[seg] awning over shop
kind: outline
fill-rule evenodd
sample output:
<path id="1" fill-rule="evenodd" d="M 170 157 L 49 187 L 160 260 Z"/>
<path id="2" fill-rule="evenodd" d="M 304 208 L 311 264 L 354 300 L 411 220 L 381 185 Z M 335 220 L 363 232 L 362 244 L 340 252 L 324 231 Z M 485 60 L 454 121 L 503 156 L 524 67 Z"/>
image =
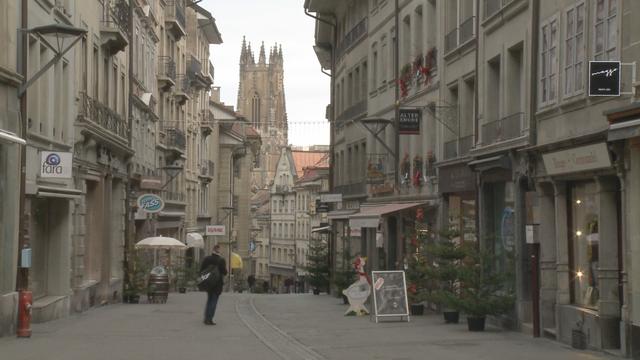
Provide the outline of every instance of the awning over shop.
<path id="1" fill-rule="evenodd" d="M 193 248 L 197 248 L 204 249 L 204 239 L 202 235 L 198 233 L 194 232 L 190 233 L 187 233 L 187 246 Z"/>
<path id="2" fill-rule="evenodd" d="M 636 119 L 634 120 L 626 121 L 613 124 L 609 125 L 608 140 L 609 141 L 621 140 L 636 137 L 640 137 L 640 119 Z"/>
<path id="3" fill-rule="evenodd" d="M 317 227 L 313 227 L 311 231 L 311 233 L 326 233 L 330 231 L 331 227 L 329 226 L 321 226 Z"/>
<path id="4" fill-rule="evenodd" d="M 80 199 L 82 195 L 82 191 L 80 190 L 68 188 L 58 187 L 42 186 L 38 186 L 38 188 L 36 196 L 39 197 L 60 198 L 63 199 Z"/>
<path id="5" fill-rule="evenodd" d="M 404 210 L 427 204 L 429 202 L 413 202 L 401 203 L 383 204 L 371 206 L 364 206 L 360 208 L 360 212 L 352 215 L 349 218 L 349 226 L 352 228 L 377 228 L 380 220 L 381 216 Z"/>
<path id="6" fill-rule="evenodd" d="M 327 217 L 330 220 L 348 220 L 350 216 L 350 215 L 354 214 L 358 212 L 358 210 L 354 209 L 347 209 L 343 210 L 336 210 L 328 212 Z"/>

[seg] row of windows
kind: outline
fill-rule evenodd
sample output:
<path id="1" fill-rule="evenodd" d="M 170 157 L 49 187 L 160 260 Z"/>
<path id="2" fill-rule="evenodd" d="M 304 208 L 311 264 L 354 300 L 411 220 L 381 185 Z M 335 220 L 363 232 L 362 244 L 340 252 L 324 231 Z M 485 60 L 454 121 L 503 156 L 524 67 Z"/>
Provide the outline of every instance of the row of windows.
<path id="1" fill-rule="evenodd" d="M 301 248 L 297 249 L 296 260 L 294 257 L 294 249 L 289 249 L 277 247 L 273 249 L 272 260 L 279 263 L 286 264 L 294 264 L 294 259 L 296 265 L 306 266 L 307 262 L 307 256 L 308 254 L 307 249 Z"/>
<path id="2" fill-rule="evenodd" d="M 295 237 L 303 239 L 308 239 L 310 235 L 310 228 L 308 220 L 297 223 L 297 227 L 292 223 L 272 223 L 272 237 L 286 239 Z"/>

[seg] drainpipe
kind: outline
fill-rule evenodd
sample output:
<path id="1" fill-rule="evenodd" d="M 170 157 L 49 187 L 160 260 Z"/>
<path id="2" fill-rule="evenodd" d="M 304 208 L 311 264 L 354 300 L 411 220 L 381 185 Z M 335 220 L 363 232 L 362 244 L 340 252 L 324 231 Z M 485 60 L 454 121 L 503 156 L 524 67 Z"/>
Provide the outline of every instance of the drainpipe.
<path id="1" fill-rule="evenodd" d="M 17 253 L 18 259 L 18 264 L 21 265 L 21 253 L 22 249 L 29 246 L 29 241 L 27 229 L 27 221 L 25 212 L 26 208 L 26 155 L 27 147 L 25 144 L 20 152 L 20 171 L 19 208 L 18 249 Z M 27 64 L 28 42 L 28 35 L 24 32 L 18 31 L 21 40 L 20 63 L 20 72 L 24 79 L 27 80 Z M 27 93 L 26 90 L 23 94 L 19 95 L 19 105 L 21 121 L 20 125 L 21 129 L 20 135 L 25 141 L 27 138 Z M 23 268 L 19 266 L 17 270 L 16 279 L 16 290 L 25 290 L 28 288 L 29 268 Z M 22 0 L 21 5 L 21 29 L 28 29 L 28 0 Z"/>
<path id="2" fill-rule="evenodd" d="M 395 35 L 396 39 L 394 49 L 395 64 L 394 73 L 395 83 L 394 126 L 394 144 L 395 157 L 394 174 L 394 186 L 395 184 L 394 195 L 397 191 L 399 195 L 399 177 L 400 173 L 399 168 L 400 148 L 399 139 L 400 141 L 399 130 L 399 111 L 400 101 L 399 76 L 399 45 L 400 41 L 399 18 L 399 0 L 395 0 Z"/>

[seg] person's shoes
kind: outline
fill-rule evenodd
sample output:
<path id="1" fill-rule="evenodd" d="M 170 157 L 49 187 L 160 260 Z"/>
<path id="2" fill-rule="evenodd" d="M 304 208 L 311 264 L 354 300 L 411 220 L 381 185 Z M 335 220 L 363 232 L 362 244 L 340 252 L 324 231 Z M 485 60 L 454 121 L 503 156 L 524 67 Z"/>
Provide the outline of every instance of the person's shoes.
<path id="1" fill-rule="evenodd" d="M 214 325 L 216 324 L 212 322 L 214 321 L 208 320 L 204 320 L 204 324 L 207 325 Z"/>

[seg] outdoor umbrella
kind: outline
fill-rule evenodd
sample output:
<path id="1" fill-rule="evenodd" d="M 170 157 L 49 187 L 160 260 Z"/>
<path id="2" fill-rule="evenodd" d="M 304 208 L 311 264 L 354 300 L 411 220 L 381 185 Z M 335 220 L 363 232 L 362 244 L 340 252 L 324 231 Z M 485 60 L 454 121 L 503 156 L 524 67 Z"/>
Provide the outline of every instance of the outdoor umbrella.
<path id="1" fill-rule="evenodd" d="M 149 237 L 142 240 L 135 244 L 136 249 L 154 249 L 154 266 L 156 265 L 157 259 L 157 249 L 186 249 L 187 247 L 185 244 L 176 239 L 169 237 L 158 236 L 154 237 Z"/>

